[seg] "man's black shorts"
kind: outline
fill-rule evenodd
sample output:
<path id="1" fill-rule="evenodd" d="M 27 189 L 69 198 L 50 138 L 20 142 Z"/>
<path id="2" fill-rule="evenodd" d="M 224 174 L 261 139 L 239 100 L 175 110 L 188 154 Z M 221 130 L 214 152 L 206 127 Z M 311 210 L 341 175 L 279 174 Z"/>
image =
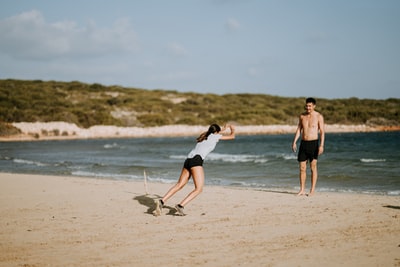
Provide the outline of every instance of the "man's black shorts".
<path id="1" fill-rule="evenodd" d="M 298 161 L 300 162 L 309 160 L 310 162 L 315 159 L 316 161 L 318 158 L 319 141 L 318 140 L 306 141 L 302 140 L 300 146 L 298 156 Z"/>
<path id="2" fill-rule="evenodd" d="M 203 165 L 203 160 L 201 156 L 199 155 L 197 155 L 192 158 L 187 158 L 184 163 L 184 168 L 188 170 L 189 172 L 192 167 L 201 166 Z"/>

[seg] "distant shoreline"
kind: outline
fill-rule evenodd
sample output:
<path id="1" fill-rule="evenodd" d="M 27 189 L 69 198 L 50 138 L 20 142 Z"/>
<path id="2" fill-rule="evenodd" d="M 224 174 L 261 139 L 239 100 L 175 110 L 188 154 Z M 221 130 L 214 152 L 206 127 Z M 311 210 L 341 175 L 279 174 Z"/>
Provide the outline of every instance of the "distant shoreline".
<path id="1" fill-rule="evenodd" d="M 78 127 L 76 124 L 63 122 L 20 122 L 11 124 L 20 130 L 22 134 L 4 137 L 0 137 L 0 141 L 23 141 L 46 140 L 92 139 L 111 138 L 133 138 L 156 137 L 165 137 L 196 136 L 200 133 L 206 130 L 208 126 L 176 125 L 172 125 L 152 127 L 123 127 L 102 125 L 94 126 L 86 129 Z M 297 125 L 258 125 L 246 126 L 236 125 L 236 134 L 241 135 L 280 134 L 287 134 L 294 133 L 296 129 Z M 348 125 L 332 124 L 326 126 L 326 133 L 333 133 L 358 132 L 400 131 L 400 126 L 379 126 L 375 127 L 366 125 Z"/>

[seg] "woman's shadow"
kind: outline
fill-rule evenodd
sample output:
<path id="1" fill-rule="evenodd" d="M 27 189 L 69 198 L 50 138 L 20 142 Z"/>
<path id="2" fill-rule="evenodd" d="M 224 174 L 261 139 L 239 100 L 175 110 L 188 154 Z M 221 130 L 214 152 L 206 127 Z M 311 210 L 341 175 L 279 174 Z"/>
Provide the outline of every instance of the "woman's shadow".
<path id="1" fill-rule="evenodd" d="M 160 198 L 161 197 L 157 195 L 153 195 L 145 194 L 146 195 L 142 195 L 134 197 L 133 200 L 140 202 L 138 203 L 146 207 L 147 207 L 147 211 L 144 213 L 154 215 L 154 213 L 156 206 L 155 200 Z M 163 208 L 164 209 L 168 209 L 168 211 L 167 215 L 176 215 L 176 209 L 172 207 L 164 205 Z"/>

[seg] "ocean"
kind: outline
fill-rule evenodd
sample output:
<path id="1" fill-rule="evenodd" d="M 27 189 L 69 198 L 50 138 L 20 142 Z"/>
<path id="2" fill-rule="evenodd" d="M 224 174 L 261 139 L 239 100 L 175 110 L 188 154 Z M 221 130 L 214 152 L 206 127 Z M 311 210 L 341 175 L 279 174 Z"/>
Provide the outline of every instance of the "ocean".
<path id="1" fill-rule="evenodd" d="M 71 176 L 106 179 L 143 181 L 145 172 L 149 182 L 173 183 L 177 181 L 186 155 L 195 146 L 195 137 L 171 137 L 166 138 L 140 138 L 73 140 L 10 142 L 0 142 L 0 172 Z M 373 132 L 371 133 L 338 133 L 326 134 L 325 153 L 319 157 L 317 191 L 393 195 L 400 196 L 400 132 Z M 204 162 L 206 185 L 243 187 L 269 191 L 282 191 L 295 192 L 299 191 L 298 164 L 296 154 L 291 151 L 292 133 L 291 134 L 273 135 L 238 136 L 232 141 L 220 141 L 215 149 Z M 306 190 L 310 189 L 310 173 L 308 169 Z"/>

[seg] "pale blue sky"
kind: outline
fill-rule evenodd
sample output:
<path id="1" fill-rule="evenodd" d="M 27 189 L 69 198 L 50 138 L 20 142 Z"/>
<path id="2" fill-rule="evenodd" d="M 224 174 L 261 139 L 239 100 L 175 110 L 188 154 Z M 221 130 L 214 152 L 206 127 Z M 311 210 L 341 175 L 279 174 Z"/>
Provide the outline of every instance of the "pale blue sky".
<path id="1" fill-rule="evenodd" d="M 392 97 L 400 99 L 400 0 L 180 0 L 112 0 L 55 1 L 51 0 L 1 0 L 0 8 L 0 78 L 31 79 L 66 81 L 76 81 L 152 89 L 161 89 L 223 94 L 230 93 L 256 93 L 298 97 L 335 98 L 346 98 L 350 97 L 384 99 Z"/>

